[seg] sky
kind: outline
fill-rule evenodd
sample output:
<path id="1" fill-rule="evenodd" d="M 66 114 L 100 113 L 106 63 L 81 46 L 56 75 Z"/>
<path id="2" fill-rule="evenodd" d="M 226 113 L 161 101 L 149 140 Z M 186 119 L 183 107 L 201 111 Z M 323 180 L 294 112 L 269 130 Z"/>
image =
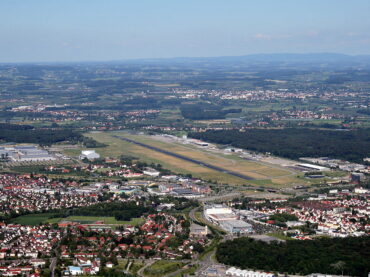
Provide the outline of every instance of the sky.
<path id="1" fill-rule="evenodd" d="M 370 54 L 370 0 L 0 0 L 0 62 L 38 62 L 103 61 L 145 58 L 233 56 L 261 53 L 305 53 L 328 52 L 350 54 Z"/>

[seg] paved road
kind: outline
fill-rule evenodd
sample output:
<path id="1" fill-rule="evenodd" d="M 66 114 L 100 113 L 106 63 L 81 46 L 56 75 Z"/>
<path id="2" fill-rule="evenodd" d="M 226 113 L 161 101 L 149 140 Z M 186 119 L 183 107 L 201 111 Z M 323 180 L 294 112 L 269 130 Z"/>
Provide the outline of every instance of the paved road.
<path id="1" fill-rule="evenodd" d="M 144 266 L 138 270 L 137 275 L 143 277 L 144 277 L 144 270 L 148 267 L 152 265 L 152 264 L 156 262 L 156 260 L 150 260 L 144 265 L 146 266 Z"/>
<path id="2" fill-rule="evenodd" d="M 55 257 L 51 259 L 50 268 L 49 266 L 51 273 L 51 277 L 54 277 L 55 273 L 55 269 L 57 262 L 57 258 Z"/>
<path id="3" fill-rule="evenodd" d="M 219 201 L 223 201 L 232 199 L 241 197 L 242 196 L 241 192 L 232 192 L 228 193 L 219 195 L 209 196 L 202 198 L 197 199 L 202 202 L 208 202 Z"/>
<path id="4" fill-rule="evenodd" d="M 189 216 L 191 220 L 195 221 L 199 221 L 195 218 L 195 213 L 199 208 L 200 207 L 196 207 L 194 208 L 189 212 Z"/>
<path id="5" fill-rule="evenodd" d="M 246 180 L 254 180 L 252 177 L 232 171 L 216 166 L 194 159 L 175 153 L 156 147 L 139 142 L 126 138 L 118 136 L 113 136 L 113 137 L 138 145 L 142 147 L 162 153 L 171 156 L 202 166 L 209 168 L 216 171 L 234 176 Z"/>

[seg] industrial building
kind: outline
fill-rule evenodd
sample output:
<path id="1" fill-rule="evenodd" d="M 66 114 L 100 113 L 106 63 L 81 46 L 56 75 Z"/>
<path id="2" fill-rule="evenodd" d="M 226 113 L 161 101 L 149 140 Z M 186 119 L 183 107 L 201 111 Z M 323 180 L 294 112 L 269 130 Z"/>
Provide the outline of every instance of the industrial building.
<path id="1" fill-rule="evenodd" d="M 42 161 L 47 161 L 56 160 L 56 158 L 45 150 L 41 149 L 34 145 L 16 145 L 12 146 L 8 146 L 0 147 L 0 157 L 3 158 L 10 160 L 8 161 L 16 162 L 20 162 L 29 161 L 33 162 Z"/>
<path id="2" fill-rule="evenodd" d="M 194 223 L 192 223 L 190 227 L 190 231 L 189 235 L 192 237 L 203 237 L 207 235 L 208 233 L 208 228 L 206 224 L 206 226 L 202 226 Z"/>
<path id="3" fill-rule="evenodd" d="M 241 234 L 252 233 L 253 231 L 252 225 L 242 220 L 226 220 L 228 221 L 224 221 L 220 222 L 220 226 L 226 231 L 233 234 Z"/>
<path id="4" fill-rule="evenodd" d="M 204 211 L 204 215 L 206 219 L 214 223 L 218 224 L 222 221 L 230 220 L 234 220 L 238 219 L 237 215 L 233 212 L 231 208 L 218 204 L 217 204 L 205 207 Z"/>
<path id="5" fill-rule="evenodd" d="M 221 204 L 213 204 L 215 205 L 206 206 L 204 209 L 204 214 L 205 218 L 215 224 L 219 225 L 223 229 L 229 233 L 233 234 L 237 234 L 252 233 L 253 231 L 252 225 L 240 219 L 238 215 L 230 208 Z"/>
<path id="6" fill-rule="evenodd" d="M 179 197 L 189 198 L 196 198 L 203 197 L 204 195 L 193 191 L 189 189 L 185 188 L 181 188 L 177 189 L 173 189 L 169 194 L 175 197 Z"/>

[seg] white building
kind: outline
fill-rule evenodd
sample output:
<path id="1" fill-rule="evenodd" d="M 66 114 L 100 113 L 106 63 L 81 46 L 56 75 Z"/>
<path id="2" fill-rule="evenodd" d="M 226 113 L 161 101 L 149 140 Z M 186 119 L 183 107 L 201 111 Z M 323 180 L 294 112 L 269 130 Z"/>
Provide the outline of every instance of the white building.
<path id="1" fill-rule="evenodd" d="M 94 160 L 100 158 L 100 155 L 99 154 L 94 151 L 96 150 L 83 150 L 82 152 L 81 150 L 81 155 L 79 157 L 81 160 L 86 158 L 86 159 L 90 160 Z"/>
<path id="2" fill-rule="evenodd" d="M 254 271 L 248 270 L 244 270 L 238 269 L 234 267 L 230 267 L 226 272 L 227 277 L 228 276 L 245 277 L 273 277 L 274 275 L 274 274 L 267 272 Z"/>
<path id="3" fill-rule="evenodd" d="M 19 162 L 22 161 L 28 161 L 32 162 L 41 161 L 45 161 L 56 160 L 56 158 L 45 150 L 41 149 L 34 145 L 14 145 L 16 146 L 4 147 L 0 147 L 0 156 L 2 157 L 6 157 L 11 161 Z"/>
<path id="4" fill-rule="evenodd" d="M 217 204 L 205 208 L 204 213 L 204 215 L 206 219 L 218 224 L 223 221 L 237 220 L 238 216 L 232 211 L 232 209 L 223 205 L 217 205 Z"/>
<path id="5" fill-rule="evenodd" d="M 83 273 L 83 269 L 82 271 L 81 267 L 75 266 L 70 266 L 69 265 L 68 270 L 70 274 L 75 276 L 76 275 L 82 275 Z"/>
<path id="6" fill-rule="evenodd" d="M 369 192 L 369 190 L 361 187 L 357 187 L 359 188 L 355 188 L 354 191 L 356 193 L 361 194 L 365 194 Z"/>
<path id="7" fill-rule="evenodd" d="M 330 171 L 330 169 L 326 167 L 315 165 L 310 164 L 306 163 L 302 163 L 298 164 L 299 167 L 306 168 L 308 170 L 327 171 Z"/>
<path id="8" fill-rule="evenodd" d="M 152 168 L 145 168 L 143 172 L 143 174 L 153 177 L 158 177 L 160 174 L 160 172 Z"/>
<path id="9" fill-rule="evenodd" d="M 243 234 L 248 233 L 252 233 L 253 231 L 252 225 L 242 220 L 227 220 L 229 221 L 224 221 L 220 222 L 220 226 L 225 230 L 230 233 L 234 234 L 236 233 Z"/>

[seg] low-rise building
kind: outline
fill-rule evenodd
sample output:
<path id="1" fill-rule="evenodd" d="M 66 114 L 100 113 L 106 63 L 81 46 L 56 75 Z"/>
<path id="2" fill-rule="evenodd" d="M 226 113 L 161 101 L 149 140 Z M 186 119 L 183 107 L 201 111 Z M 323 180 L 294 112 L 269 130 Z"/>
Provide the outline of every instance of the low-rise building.
<path id="1" fill-rule="evenodd" d="M 251 233 L 253 232 L 253 228 L 252 225 L 242 220 L 228 220 L 226 221 L 222 221 L 220 224 L 221 227 L 226 231 L 233 234 L 238 234 L 236 233 L 242 234 L 247 233 Z"/>
<path id="2" fill-rule="evenodd" d="M 100 155 L 99 154 L 94 151 L 96 150 L 85 150 L 81 151 L 81 153 L 79 157 L 81 160 L 87 158 L 85 159 L 92 160 L 99 159 L 100 157 Z"/>

